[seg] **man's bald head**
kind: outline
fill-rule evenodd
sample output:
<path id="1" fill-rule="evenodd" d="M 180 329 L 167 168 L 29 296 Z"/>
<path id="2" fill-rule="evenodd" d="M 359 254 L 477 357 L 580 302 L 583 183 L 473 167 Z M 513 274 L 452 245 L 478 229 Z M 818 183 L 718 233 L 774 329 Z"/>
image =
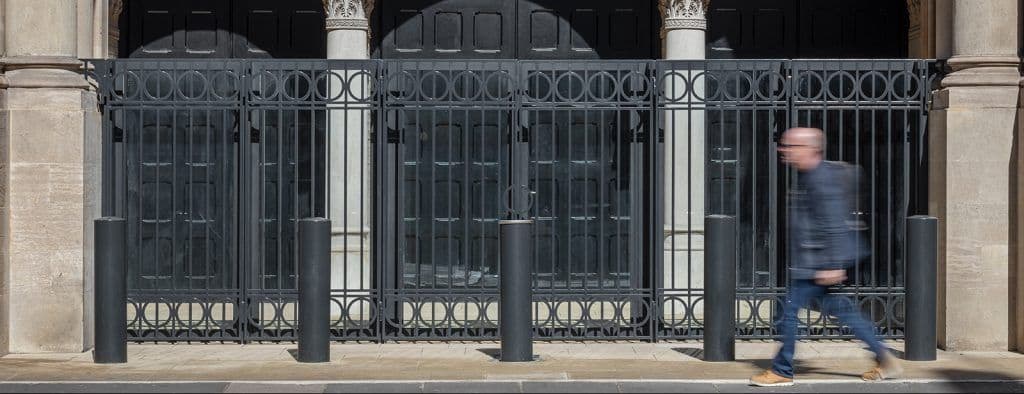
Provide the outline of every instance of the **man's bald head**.
<path id="1" fill-rule="evenodd" d="M 787 130 L 783 135 L 783 139 L 787 144 L 794 145 L 805 145 L 816 148 L 820 152 L 824 152 L 825 148 L 825 139 L 823 131 L 817 128 L 795 127 Z"/>
<path id="2" fill-rule="evenodd" d="M 802 171 L 806 171 L 815 168 L 822 161 L 825 148 L 825 138 L 822 130 L 815 128 L 798 127 L 789 129 L 783 135 L 779 147 L 784 162 Z"/>

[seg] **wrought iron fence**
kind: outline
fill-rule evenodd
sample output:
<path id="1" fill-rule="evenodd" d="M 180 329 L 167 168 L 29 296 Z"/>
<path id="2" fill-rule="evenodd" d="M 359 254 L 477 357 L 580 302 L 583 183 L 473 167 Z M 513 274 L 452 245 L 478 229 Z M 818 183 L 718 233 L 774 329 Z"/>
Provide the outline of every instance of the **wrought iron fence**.
<path id="1" fill-rule="evenodd" d="M 319 215 L 332 220 L 332 333 L 336 340 L 485 339 L 498 337 L 498 224 L 509 206 L 526 205 L 535 225 L 534 325 L 537 338 L 649 340 L 701 337 L 704 262 L 703 215 L 726 214 L 738 217 L 738 333 L 741 338 L 768 337 L 786 286 L 786 190 L 796 177 L 778 163 L 774 146 L 781 132 L 794 125 L 822 127 L 829 138 L 827 157 L 860 165 L 866 175 L 858 207 L 873 254 L 859 265 L 842 291 L 854 297 L 888 337 L 902 336 L 904 243 L 903 217 L 924 211 L 923 154 L 929 94 L 936 68 L 928 60 L 818 61 L 789 60 L 723 61 L 213 60 L 118 60 L 91 61 L 91 75 L 99 84 L 104 120 L 104 214 L 127 217 L 129 228 L 129 333 L 132 340 L 244 341 L 293 340 L 296 315 L 295 219 Z M 820 337 L 848 337 L 846 330 L 813 308 L 803 313 L 804 334 Z M 533 192 L 528 202 L 511 200 L 523 186 Z"/>

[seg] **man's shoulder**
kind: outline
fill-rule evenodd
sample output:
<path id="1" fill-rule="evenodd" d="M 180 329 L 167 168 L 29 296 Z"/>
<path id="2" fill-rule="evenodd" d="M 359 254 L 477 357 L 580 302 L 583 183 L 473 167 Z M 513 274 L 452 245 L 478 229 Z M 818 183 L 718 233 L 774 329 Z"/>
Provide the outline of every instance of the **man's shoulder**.
<path id="1" fill-rule="evenodd" d="M 848 164 L 842 162 L 830 161 L 823 161 L 814 172 L 813 177 L 826 182 L 839 180 L 840 175 L 846 172 L 846 167 Z"/>
<path id="2" fill-rule="evenodd" d="M 843 190 L 849 182 L 852 175 L 852 170 L 853 166 L 845 162 L 833 161 L 823 161 L 819 166 L 812 178 L 810 188 L 818 190 L 822 193 L 830 193 Z"/>
<path id="3" fill-rule="evenodd" d="M 840 161 L 836 161 L 826 160 L 822 162 L 822 168 L 829 171 L 842 171 L 849 170 L 853 166 L 846 162 Z"/>

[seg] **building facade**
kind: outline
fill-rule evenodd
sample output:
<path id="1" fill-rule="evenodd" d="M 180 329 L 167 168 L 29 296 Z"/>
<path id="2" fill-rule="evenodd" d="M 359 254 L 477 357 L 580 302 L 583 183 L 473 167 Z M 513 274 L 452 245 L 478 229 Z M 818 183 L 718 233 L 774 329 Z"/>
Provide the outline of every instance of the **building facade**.
<path id="1" fill-rule="evenodd" d="M 868 212 L 873 255 L 850 289 L 891 337 L 900 338 L 904 259 L 902 217 L 921 213 L 939 217 L 939 347 L 952 350 L 1020 349 L 1024 342 L 1024 279 L 1020 246 L 1022 164 L 1016 147 L 1022 132 L 1021 38 L 1024 7 L 1019 0 L 810 1 L 806 0 L 514 1 L 484 0 L 165 1 L 145 0 L 3 0 L 1 113 L 0 352 L 82 351 L 92 344 L 93 219 L 108 214 L 129 220 L 130 329 L 134 340 L 288 340 L 294 313 L 294 218 L 319 215 L 332 219 L 332 284 L 335 289 L 336 339 L 478 339 L 494 337 L 497 223 L 507 206 L 538 220 L 536 283 L 542 290 L 538 335 L 562 338 L 699 338 L 705 213 L 738 216 L 738 286 L 750 298 L 738 307 L 752 337 L 771 334 L 772 306 L 786 286 L 781 213 L 789 180 L 772 156 L 773 136 L 790 124 L 820 126 L 830 134 L 830 155 L 870 169 Z M 806 315 L 810 332 L 830 337 L 829 324 L 812 311 Z M 516 192 L 515 184 L 534 191 L 529 203 L 500 196 Z"/>

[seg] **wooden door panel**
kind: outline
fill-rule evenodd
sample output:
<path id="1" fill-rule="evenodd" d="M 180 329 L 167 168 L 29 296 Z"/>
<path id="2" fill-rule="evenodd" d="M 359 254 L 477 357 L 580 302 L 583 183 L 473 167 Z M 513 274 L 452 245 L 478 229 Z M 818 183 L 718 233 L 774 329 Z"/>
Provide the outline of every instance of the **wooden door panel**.
<path id="1" fill-rule="evenodd" d="M 177 1 L 155 0 L 137 0 L 126 3 L 126 35 L 121 53 L 133 58 L 324 58 L 326 54 L 325 18 L 322 3 L 318 0 L 185 0 Z"/>
<path id="2" fill-rule="evenodd" d="M 906 11 L 903 2 L 883 0 L 712 0 L 708 13 L 707 57 L 712 59 L 815 58 L 900 58 L 906 56 Z"/>
<path id="3" fill-rule="evenodd" d="M 548 0 L 521 0 L 519 4 L 517 23 L 518 29 L 518 59 L 638 59 L 651 58 L 656 54 L 652 51 L 655 33 L 652 26 L 654 6 L 651 2 L 640 1 L 629 3 L 611 0 L 570 1 Z"/>
<path id="4" fill-rule="evenodd" d="M 466 58 L 485 59 L 514 57 L 513 35 L 516 2 L 501 0 L 451 0 L 440 2 L 425 0 L 391 0 L 383 3 L 383 29 L 382 48 L 384 58 L 436 58 L 455 59 Z"/>
<path id="5" fill-rule="evenodd" d="M 159 0 L 138 0 L 128 3 L 126 12 L 129 18 L 128 51 L 123 51 L 131 57 L 162 58 L 205 58 L 230 57 L 230 0 L 186 0 L 170 2 Z"/>

